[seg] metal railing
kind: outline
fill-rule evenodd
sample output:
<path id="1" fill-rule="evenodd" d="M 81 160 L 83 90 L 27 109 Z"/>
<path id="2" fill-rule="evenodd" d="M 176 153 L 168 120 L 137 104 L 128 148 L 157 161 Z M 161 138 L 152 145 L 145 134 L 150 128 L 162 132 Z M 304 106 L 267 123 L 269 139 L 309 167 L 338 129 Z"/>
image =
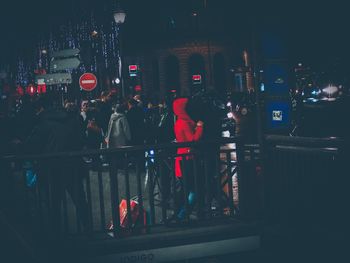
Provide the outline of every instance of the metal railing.
<path id="1" fill-rule="evenodd" d="M 344 167 L 344 155 L 342 149 L 343 141 L 338 138 L 317 138 L 295 137 L 268 135 L 265 139 L 265 170 L 264 174 L 265 194 L 265 212 L 267 216 L 267 222 L 284 223 L 301 226 L 302 225 L 307 226 L 313 224 L 329 225 L 337 215 L 342 213 L 339 205 L 342 201 L 338 193 L 342 191 L 342 185 L 345 179 L 344 173 L 341 168 Z"/>
<path id="2" fill-rule="evenodd" d="M 1 159 L 4 173 L 13 179 L 13 190 L 12 195 L 16 210 L 21 215 L 32 228 L 51 237 L 62 238 L 83 236 L 90 238 L 118 238 L 161 231 L 168 231 L 173 226 L 184 226 L 203 224 L 210 221 L 245 217 L 244 198 L 249 197 L 249 186 L 244 186 L 243 167 L 239 165 L 245 161 L 243 146 L 239 139 L 227 139 L 219 142 L 189 143 L 126 147 L 78 152 L 52 153 L 42 155 L 8 156 Z M 175 177 L 174 159 L 182 156 L 181 167 L 183 176 L 181 180 Z M 191 153 L 178 155 L 177 148 L 191 147 Z M 178 189 L 180 183 L 182 188 Z"/>

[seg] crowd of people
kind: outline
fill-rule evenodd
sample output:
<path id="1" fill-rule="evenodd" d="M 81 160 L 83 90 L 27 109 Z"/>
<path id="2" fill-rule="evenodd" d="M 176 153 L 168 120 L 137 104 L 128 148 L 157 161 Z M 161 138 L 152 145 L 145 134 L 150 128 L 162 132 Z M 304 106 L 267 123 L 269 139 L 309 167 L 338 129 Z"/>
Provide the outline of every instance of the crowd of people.
<path id="1" fill-rule="evenodd" d="M 83 100 L 79 102 L 64 101 L 63 105 L 56 102 L 54 98 L 46 94 L 36 98 L 23 98 L 17 110 L 11 114 L 1 114 L 0 120 L 1 124 L 1 154 L 42 153 L 90 149 L 111 148 L 120 146 L 150 144 L 158 142 L 172 142 L 175 137 L 173 129 L 174 119 L 170 99 L 157 104 L 150 102 L 144 104 L 139 95 L 120 101 L 109 92 L 102 92 L 99 98 L 92 100 Z"/>
<path id="2" fill-rule="evenodd" d="M 185 142 L 218 139 L 221 135 L 221 109 L 215 103 L 215 98 L 201 94 L 188 98 L 178 98 L 174 96 L 160 103 L 144 102 L 139 94 L 122 101 L 107 92 L 102 92 L 100 98 L 78 101 L 65 101 L 59 104 L 56 98 L 47 93 L 34 98 L 21 98 L 12 114 L 2 114 L 0 119 L 1 125 L 1 155 L 43 154 L 89 150 L 97 150 L 103 148 L 113 148 L 123 146 L 131 146 L 160 143 L 166 143 L 174 141 Z M 186 158 L 177 157 L 175 161 L 175 168 L 178 192 L 178 203 L 183 204 L 183 189 L 182 174 L 180 166 L 181 161 L 191 161 L 191 155 Z M 84 157 L 83 162 L 95 164 L 97 168 L 103 162 L 100 155 L 92 155 L 92 158 Z M 67 156 L 66 165 L 71 168 L 64 170 L 82 169 L 87 165 L 73 163 Z M 68 190 L 71 185 L 81 185 L 80 183 L 70 182 L 70 178 L 77 178 L 80 182 L 79 176 L 68 176 L 64 181 Z M 181 154 L 188 153 L 189 148 L 179 148 L 176 153 Z M 181 215 L 184 207 L 180 205 L 177 210 Z M 193 192 L 193 183 L 190 183 L 188 191 Z M 56 163 L 50 167 L 63 166 Z M 77 199 L 75 203 L 85 203 Z M 87 174 L 82 171 L 75 174 Z M 145 159 L 143 155 L 139 160 Z M 67 172 L 61 171 L 66 176 Z M 61 202 L 59 196 L 57 202 Z M 206 128 L 203 130 L 204 122 Z"/>

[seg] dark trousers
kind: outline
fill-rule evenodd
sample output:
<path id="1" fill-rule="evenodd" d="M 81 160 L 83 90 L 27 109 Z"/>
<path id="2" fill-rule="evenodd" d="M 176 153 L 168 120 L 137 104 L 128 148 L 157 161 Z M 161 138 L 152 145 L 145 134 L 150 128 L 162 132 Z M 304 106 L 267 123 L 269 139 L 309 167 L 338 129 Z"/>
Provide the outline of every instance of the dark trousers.
<path id="1" fill-rule="evenodd" d="M 179 214 L 184 208 L 186 215 L 190 214 L 193 209 L 196 204 L 198 211 L 202 211 L 203 201 L 203 193 L 204 195 L 203 186 L 203 173 L 199 171 L 203 170 L 196 164 L 194 160 L 181 160 L 182 177 L 176 177 L 174 184 L 175 206 L 175 214 Z"/>
<path id="2" fill-rule="evenodd" d="M 72 201 L 76 209 L 77 218 L 79 224 L 78 228 L 85 232 L 90 230 L 89 211 L 84 188 L 83 183 L 84 174 L 87 173 L 83 166 L 82 162 L 75 160 L 67 163 L 50 162 L 49 166 L 46 167 L 44 175 L 42 173 L 39 183 L 40 191 L 50 199 L 47 202 L 50 228 L 54 236 L 59 238 L 62 234 L 64 232 L 63 225 L 64 220 L 62 212 L 63 211 L 62 206 L 66 200 L 66 191 L 70 196 Z"/>

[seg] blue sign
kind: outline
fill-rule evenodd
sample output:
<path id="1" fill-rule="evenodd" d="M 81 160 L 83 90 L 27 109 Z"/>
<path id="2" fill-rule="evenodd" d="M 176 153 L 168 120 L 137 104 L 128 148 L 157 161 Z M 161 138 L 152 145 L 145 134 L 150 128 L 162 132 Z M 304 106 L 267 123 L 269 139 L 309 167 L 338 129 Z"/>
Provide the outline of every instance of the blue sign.
<path id="1" fill-rule="evenodd" d="M 267 123 L 267 128 L 270 129 L 282 129 L 289 128 L 291 119 L 290 118 L 290 110 L 291 112 L 290 104 L 289 102 L 277 101 L 271 101 L 267 103 L 266 107 L 267 119 L 266 117 Z"/>
<path id="2" fill-rule="evenodd" d="M 262 36 L 262 51 L 265 59 L 269 60 L 272 59 L 282 59 L 287 57 L 286 43 L 285 42 L 282 35 L 285 32 L 278 30 L 274 32 L 272 31 L 268 32 L 264 32 Z"/>
<path id="3" fill-rule="evenodd" d="M 288 74 L 288 70 L 286 66 L 282 64 L 279 64 L 275 63 L 273 64 L 267 64 L 264 73 L 265 71 L 265 90 L 268 95 L 273 96 L 289 96 Z"/>

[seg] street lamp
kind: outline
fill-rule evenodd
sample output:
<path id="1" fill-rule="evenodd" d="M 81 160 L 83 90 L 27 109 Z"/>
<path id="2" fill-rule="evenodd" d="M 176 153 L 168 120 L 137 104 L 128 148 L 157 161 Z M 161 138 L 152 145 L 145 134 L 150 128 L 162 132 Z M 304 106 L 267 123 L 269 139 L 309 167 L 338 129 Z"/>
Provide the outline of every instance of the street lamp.
<path id="1" fill-rule="evenodd" d="M 114 19 L 118 29 L 118 36 L 117 34 L 119 48 L 118 57 L 118 78 L 120 79 L 120 83 L 121 97 L 123 98 L 125 97 L 125 93 L 123 80 L 122 71 L 122 54 L 121 35 L 121 26 L 125 21 L 126 15 L 125 11 L 118 7 L 115 11 L 113 15 L 114 17 Z"/>

